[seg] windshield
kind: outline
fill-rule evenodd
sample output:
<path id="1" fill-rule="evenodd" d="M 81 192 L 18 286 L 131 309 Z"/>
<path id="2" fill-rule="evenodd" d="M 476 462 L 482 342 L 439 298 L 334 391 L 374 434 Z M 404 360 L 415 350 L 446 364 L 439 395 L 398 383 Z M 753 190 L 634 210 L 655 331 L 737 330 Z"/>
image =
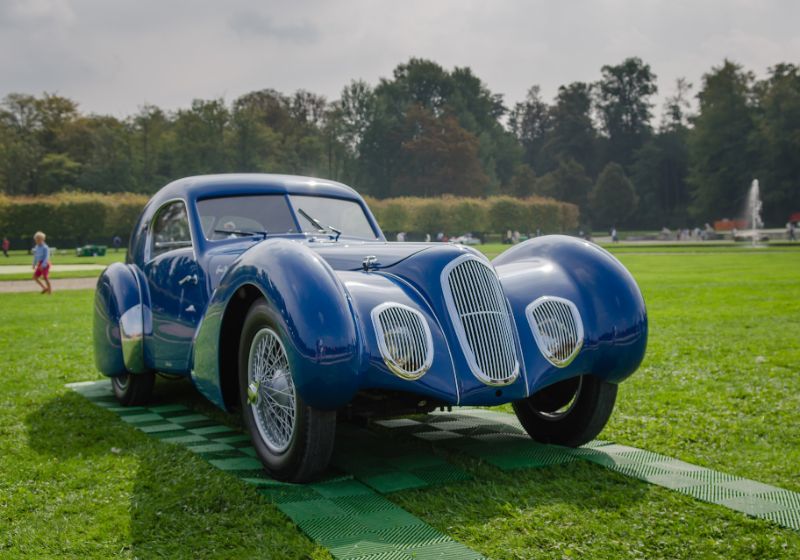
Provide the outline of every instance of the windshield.
<path id="1" fill-rule="evenodd" d="M 197 205 L 204 234 L 207 240 L 217 240 L 250 235 L 263 235 L 267 233 L 287 233 L 296 231 L 296 225 L 284 195 L 258 195 L 256 196 L 243 196 L 227 197 L 198 200 Z"/>
<path id="2" fill-rule="evenodd" d="M 298 222 L 302 232 L 315 233 L 324 232 L 334 234 L 340 230 L 343 235 L 376 240 L 376 235 L 360 204 L 355 201 L 315 196 L 289 196 L 297 215 L 295 221 L 285 195 L 269 195 L 232 196 L 198 200 L 197 207 L 204 235 L 207 240 L 216 240 L 257 235 L 296 233 Z"/>
<path id="3" fill-rule="evenodd" d="M 357 201 L 325 197 L 292 195 L 290 197 L 292 204 L 298 215 L 298 220 L 304 232 L 316 232 L 323 231 L 333 233 L 340 230 L 343 235 L 367 239 L 376 239 L 377 237 L 361 205 Z"/>

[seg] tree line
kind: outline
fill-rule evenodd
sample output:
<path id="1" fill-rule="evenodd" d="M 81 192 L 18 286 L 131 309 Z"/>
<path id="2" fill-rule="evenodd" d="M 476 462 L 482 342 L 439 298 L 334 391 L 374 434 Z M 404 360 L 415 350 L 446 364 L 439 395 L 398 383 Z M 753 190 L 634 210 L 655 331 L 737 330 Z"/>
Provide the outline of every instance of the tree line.
<path id="1" fill-rule="evenodd" d="M 127 118 L 82 113 L 75 101 L 56 94 L 8 94 L 0 104 L 0 192 L 10 195 L 43 195 L 66 191 L 151 193 L 173 179 L 188 175 L 225 172 L 274 172 L 312 175 L 346 182 L 373 198 L 456 196 L 549 197 L 578 205 L 582 227 L 683 227 L 741 214 L 750 180 L 756 176 L 761 182 L 767 224 L 782 225 L 792 210 L 800 210 L 800 74 L 795 64 L 775 64 L 762 79 L 728 59 L 704 74 L 695 95 L 689 82 L 679 78 L 656 116 L 656 75 L 648 64 L 636 57 L 602 67 L 596 83 L 575 82 L 560 87 L 553 101 L 544 99 L 538 86 L 531 86 L 525 99 L 510 106 L 467 67 L 448 70 L 430 60 L 412 59 L 396 67 L 392 76 L 372 85 L 358 79 L 347 84 L 334 102 L 307 91 L 286 94 L 270 89 L 250 92 L 227 104 L 224 99 L 194 100 L 190 107 L 168 112 L 149 104 Z"/>

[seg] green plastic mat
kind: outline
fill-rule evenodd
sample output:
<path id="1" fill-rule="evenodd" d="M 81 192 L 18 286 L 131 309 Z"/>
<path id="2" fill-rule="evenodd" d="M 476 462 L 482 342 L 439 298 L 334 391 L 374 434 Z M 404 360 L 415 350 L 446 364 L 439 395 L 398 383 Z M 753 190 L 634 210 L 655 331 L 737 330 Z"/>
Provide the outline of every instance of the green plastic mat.
<path id="1" fill-rule="evenodd" d="M 458 413 L 435 413 L 412 419 L 384 420 L 375 423 L 384 428 L 408 433 L 417 438 L 428 441 L 475 456 L 503 470 L 541 467 L 581 460 L 592 462 L 620 473 L 758 518 L 767 519 L 788 528 L 800 531 L 800 494 L 755 481 L 709 469 L 645 450 L 598 440 L 576 449 L 536 443 L 529 438 L 513 415 L 484 409 L 463 409 Z"/>
<path id="2" fill-rule="evenodd" d="M 376 492 L 386 492 L 466 479 L 467 475 L 419 446 L 404 444 L 393 447 L 366 430 L 346 427 L 337 443 L 340 448 L 335 457 L 335 464 L 344 470 L 353 469 L 353 474 L 335 477 L 315 484 L 299 485 L 278 482 L 269 478 L 256 457 L 248 436 L 179 405 L 144 407 L 120 407 L 114 398 L 108 381 L 71 384 L 67 385 L 97 405 L 116 413 L 129 425 L 163 441 L 183 446 L 207 460 L 213 466 L 239 476 L 245 482 L 256 486 L 259 492 L 272 502 L 311 538 L 326 548 L 338 559 L 371 560 L 484 559 L 482 555 L 448 537 Z"/>

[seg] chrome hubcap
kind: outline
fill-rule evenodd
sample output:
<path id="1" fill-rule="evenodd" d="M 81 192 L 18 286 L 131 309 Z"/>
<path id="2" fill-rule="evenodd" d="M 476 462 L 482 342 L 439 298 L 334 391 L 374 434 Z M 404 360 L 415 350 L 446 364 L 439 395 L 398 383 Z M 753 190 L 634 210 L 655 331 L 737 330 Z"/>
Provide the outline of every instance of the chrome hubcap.
<path id="1" fill-rule="evenodd" d="M 129 374 L 125 374 L 112 378 L 112 380 L 117 386 L 121 391 L 125 391 L 129 383 Z"/>
<path id="2" fill-rule="evenodd" d="M 247 400 L 253 414 L 261 439 L 272 452 L 281 453 L 288 448 L 294 434 L 296 415 L 296 395 L 285 349 L 276 332 L 269 328 L 264 328 L 257 332 L 251 344 L 248 365 Z"/>
<path id="3" fill-rule="evenodd" d="M 569 414 L 575 406 L 581 393 L 583 381 L 583 375 L 578 380 L 578 385 L 572 398 L 564 405 L 558 409 L 550 412 L 547 412 L 539 410 L 534 410 L 535 413 L 546 420 L 554 421 L 559 420 Z"/>

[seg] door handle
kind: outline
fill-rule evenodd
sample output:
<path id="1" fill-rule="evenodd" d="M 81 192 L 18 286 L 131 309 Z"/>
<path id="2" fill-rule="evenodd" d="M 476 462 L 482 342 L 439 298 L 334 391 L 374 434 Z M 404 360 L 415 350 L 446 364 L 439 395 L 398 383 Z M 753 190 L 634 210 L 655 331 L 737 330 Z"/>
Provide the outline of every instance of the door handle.
<path id="1" fill-rule="evenodd" d="M 195 284 L 199 283 L 198 282 L 198 278 L 197 274 L 192 274 L 194 275 L 187 275 L 181 279 L 178 283 L 179 286 L 181 286 L 187 282 L 192 282 Z"/>

